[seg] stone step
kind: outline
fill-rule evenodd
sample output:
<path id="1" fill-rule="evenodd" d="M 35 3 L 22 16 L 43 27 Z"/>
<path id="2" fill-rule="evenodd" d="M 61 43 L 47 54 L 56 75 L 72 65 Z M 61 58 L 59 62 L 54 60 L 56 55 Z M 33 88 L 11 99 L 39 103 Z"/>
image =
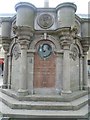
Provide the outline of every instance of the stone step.
<path id="1" fill-rule="evenodd" d="M 37 94 L 33 95 L 23 96 L 24 97 L 17 96 L 17 93 L 13 91 L 12 91 L 9 89 L 0 89 L 1 92 L 9 96 L 21 101 L 44 101 L 59 102 L 70 102 L 77 99 L 82 97 L 88 94 L 88 92 L 86 91 L 78 91 L 77 93 L 77 91 L 67 95 L 53 95 L 55 96 L 49 95 L 43 95 L 45 96 L 41 95 L 35 95 Z"/>
<path id="2" fill-rule="evenodd" d="M 54 111 L 50 110 L 29 110 L 25 109 L 27 110 L 21 109 L 12 109 L 6 105 L 2 102 L 0 102 L 0 111 L 2 112 L 3 116 L 3 117 L 18 118 L 88 118 L 88 114 L 87 116 L 88 110 L 88 105 L 83 106 L 81 109 L 73 111 L 71 110 L 65 110 L 67 111 L 63 110 L 52 110 Z"/>
<path id="3" fill-rule="evenodd" d="M 70 102 L 63 102 L 49 101 L 20 101 L 13 98 L 3 93 L 0 93 L 0 98 L 2 102 L 3 100 L 3 104 L 4 103 L 8 106 L 13 109 L 21 109 L 36 110 L 77 110 L 86 105 L 88 101 L 88 95 L 86 95 L 82 97 L 77 99 Z"/>

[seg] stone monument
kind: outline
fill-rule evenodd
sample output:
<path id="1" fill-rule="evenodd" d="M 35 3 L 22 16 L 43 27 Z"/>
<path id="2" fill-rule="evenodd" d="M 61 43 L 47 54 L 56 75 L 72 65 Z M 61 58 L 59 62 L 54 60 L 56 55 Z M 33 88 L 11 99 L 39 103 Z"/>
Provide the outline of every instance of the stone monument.
<path id="1" fill-rule="evenodd" d="M 2 109 L 1 113 L 2 112 L 4 116 L 15 117 L 25 117 L 37 116 L 41 117 L 42 116 L 47 117 L 51 116 L 63 118 L 73 118 L 73 117 L 77 118 L 87 117 L 88 111 L 88 91 L 89 85 L 88 81 L 87 64 L 87 54 L 89 47 L 88 40 L 88 36 L 89 38 L 87 27 L 88 23 L 86 20 L 82 23 L 80 18 L 75 14 L 77 7 L 75 4 L 67 2 L 59 4 L 56 8 L 49 8 L 49 4 L 47 0 L 45 2 L 44 8 L 37 8 L 33 5 L 29 3 L 25 2 L 21 2 L 15 5 L 16 15 L 12 18 L 2 18 L 2 41 L 3 47 L 5 51 L 5 62 L 3 83 L 1 91 L 2 96 L 0 96 L 2 102 L 5 106 L 9 106 L 8 111 L 10 110 L 12 112 L 8 113 Z M 39 111 L 42 110 L 42 112 Z"/>

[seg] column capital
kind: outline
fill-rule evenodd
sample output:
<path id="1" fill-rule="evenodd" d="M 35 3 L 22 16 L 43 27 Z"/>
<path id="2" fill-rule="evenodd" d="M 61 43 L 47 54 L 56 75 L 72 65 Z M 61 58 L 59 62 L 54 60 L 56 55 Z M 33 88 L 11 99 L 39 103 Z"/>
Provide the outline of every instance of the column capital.
<path id="1" fill-rule="evenodd" d="M 9 51 L 9 47 L 10 45 L 11 39 L 7 37 L 2 37 L 2 42 L 3 50 L 4 48 L 5 52 L 8 52 Z"/>
<path id="2" fill-rule="evenodd" d="M 26 44 L 29 44 L 31 40 L 32 35 L 33 37 L 33 32 L 34 32 L 32 28 L 28 26 L 14 26 L 13 29 L 14 34 L 15 33 L 18 38 L 20 45 L 22 46 Z"/>
<path id="3" fill-rule="evenodd" d="M 71 44 L 73 41 L 73 35 L 71 29 L 72 28 L 63 28 L 58 31 L 60 45 L 61 45 L 63 49 L 65 48 L 66 50 L 68 48 L 69 49 Z M 66 47 L 67 45 L 67 48 Z"/>
<path id="4" fill-rule="evenodd" d="M 33 36 L 34 29 L 33 31 L 32 27 L 28 26 L 13 26 L 13 32 L 18 36 L 16 37 L 27 36 Z"/>
<path id="5" fill-rule="evenodd" d="M 67 36 L 71 38 L 71 39 L 75 38 L 75 37 L 77 33 L 77 27 L 75 26 L 71 26 L 73 27 L 66 27 L 68 28 L 64 27 L 66 28 L 61 28 L 56 31 L 56 32 L 61 39 L 63 36 Z"/>
<path id="6" fill-rule="evenodd" d="M 81 41 L 82 47 L 83 47 L 83 51 L 84 53 L 88 52 L 89 48 L 89 40 L 87 36 L 85 39 L 84 37 Z"/>
<path id="7" fill-rule="evenodd" d="M 60 41 L 60 46 L 61 44 L 62 49 L 67 50 L 69 50 L 70 49 L 71 41 L 69 38 L 70 37 L 66 37 L 66 36 L 62 38 L 64 39 Z"/>
<path id="8" fill-rule="evenodd" d="M 22 49 L 27 49 L 29 44 L 29 41 L 22 40 L 23 41 L 20 41 L 21 50 Z"/>

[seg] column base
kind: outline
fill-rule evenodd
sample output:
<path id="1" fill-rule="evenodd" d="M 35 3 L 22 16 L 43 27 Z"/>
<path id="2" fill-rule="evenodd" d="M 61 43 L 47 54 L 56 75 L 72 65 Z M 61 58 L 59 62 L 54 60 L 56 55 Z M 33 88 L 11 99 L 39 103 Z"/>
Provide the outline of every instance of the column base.
<path id="1" fill-rule="evenodd" d="M 83 89 L 85 90 L 89 90 L 89 86 L 84 86 Z"/>
<path id="2" fill-rule="evenodd" d="M 18 96 L 27 96 L 29 94 L 28 91 L 28 90 L 19 89 L 17 93 Z"/>
<path id="3" fill-rule="evenodd" d="M 9 83 L 8 85 L 8 89 L 11 89 L 11 85 Z"/>
<path id="4" fill-rule="evenodd" d="M 8 88 L 7 84 L 4 84 L 1 86 L 3 89 L 7 89 Z"/>
<path id="5" fill-rule="evenodd" d="M 71 91 L 63 91 L 62 90 L 61 95 L 67 94 L 71 94 L 73 92 Z"/>

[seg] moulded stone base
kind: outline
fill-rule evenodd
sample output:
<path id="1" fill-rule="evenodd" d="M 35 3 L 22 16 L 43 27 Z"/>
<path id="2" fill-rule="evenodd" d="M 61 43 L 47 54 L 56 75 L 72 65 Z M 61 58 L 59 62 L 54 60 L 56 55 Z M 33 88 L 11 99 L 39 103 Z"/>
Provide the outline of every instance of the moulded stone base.
<path id="1" fill-rule="evenodd" d="M 27 96 L 29 94 L 28 91 L 29 90 L 25 90 L 19 89 L 17 93 L 17 96 Z"/>
<path id="2" fill-rule="evenodd" d="M 62 95 L 67 94 L 71 94 L 73 92 L 71 91 L 62 91 L 61 93 Z"/>
<path id="3" fill-rule="evenodd" d="M 68 120 L 74 120 L 70 118 L 87 118 L 88 110 L 88 95 L 87 91 L 80 91 L 72 92 L 71 94 L 63 95 L 65 96 L 60 95 L 56 95 L 52 96 L 48 95 L 44 96 L 40 95 L 35 95 L 19 96 L 16 95 L 16 92 L 9 89 L 0 89 L 0 111 L 3 115 L 3 117 L 6 116 L 12 118 L 31 118 L 32 116 L 37 117 L 54 117 L 65 118 L 69 118 Z M 18 90 L 21 94 L 22 95 L 21 90 Z M 23 90 L 24 94 L 26 90 L 25 91 Z M 27 91 L 26 93 L 28 93 Z M 80 119 L 82 120 L 84 119 Z"/>
<path id="4" fill-rule="evenodd" d="M 34 94 L 43 95 L 60 95 L 61 94 L 60 91 L 54 88 L 34 88 Z"/>
<path id="5" fill-rule="evenodd" d="M 7 89 L 8 85 L 7 87 L 7 84 L 3 84 L 1 87 L 4 89 Z"/>
<path id="6" fill-rule="evenodd" d="M 11 85 L 8 84 L 8 89 L 11 89 Z"/>

